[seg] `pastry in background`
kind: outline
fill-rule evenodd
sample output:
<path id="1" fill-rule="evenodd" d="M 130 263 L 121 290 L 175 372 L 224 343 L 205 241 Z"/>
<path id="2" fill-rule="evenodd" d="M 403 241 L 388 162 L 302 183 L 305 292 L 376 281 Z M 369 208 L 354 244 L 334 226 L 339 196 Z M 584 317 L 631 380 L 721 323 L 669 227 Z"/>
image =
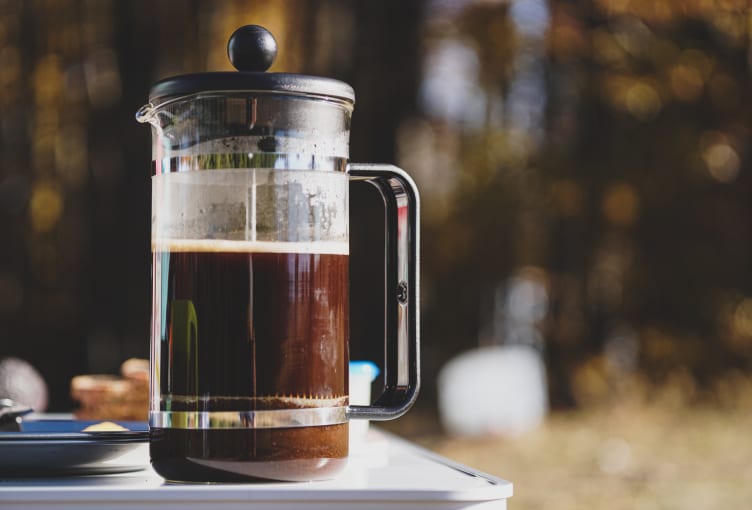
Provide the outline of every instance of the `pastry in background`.
<path id="1" fill-rule="evenodd" d="M 149 371 L 149 361 L 145 359 L 134 358 L 130 358 L 123 363 L 120 368 L 121 374 L 124 378 L 135 381 L 140 381 L 148 385 Z"/>
<path id="2" fill-rule="evenodd" d="M 77 419 L 94 420 L 113 420 L 146 421 L 148 417 L 148 360 L 134 359 L 128 360 L 121 365 L 121 377 L 110 375 L 80 375 L 73 378 L 71 382 L 71 397 L 80 403 L 80 407 L 73 412 Z"/>

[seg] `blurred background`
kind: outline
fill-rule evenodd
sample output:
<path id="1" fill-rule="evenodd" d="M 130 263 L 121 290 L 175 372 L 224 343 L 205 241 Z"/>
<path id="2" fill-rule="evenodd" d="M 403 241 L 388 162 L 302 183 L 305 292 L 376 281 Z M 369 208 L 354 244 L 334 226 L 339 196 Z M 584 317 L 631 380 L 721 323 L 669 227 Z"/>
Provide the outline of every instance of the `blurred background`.
<path id="1" fill-rule="evenodd" d="M 752 101 L 752 13 L 747 0 L 471 0 L 349 1 L 0 0 L 0 356 L 30 362 L 49 386 L 48 411 L 71 411 L 70 379 L 78 373 L 115 373 L 126 358 L 148 356 L 150 305 L 150 132 L 133 119 L 154 81 L 175 74 L 227 69 L 226 39 L 240 24 L 262 24 L 274 33 L 281 51 L 272 70 L 329 76 L 349 82 L 357 93 L 350 148 L 352 161 L 395 162 L 416 178 L 423 199 L 423 389 L 416 410 L 388 427 L 431 448 L 516 482 L 514 508 L 635 508 L 713 508 L 745 506 L 752 495 L 749 430 L 752 401 Z M 378 279 L 370 281 L 369 249 L 353 247 L 353 357 L 379 357 L 380 329 L 366 310 L 379 308 Z M 358 247 L 379 237 L 367 212 L 369 197 L 354 189 L 352 235 Z"/>

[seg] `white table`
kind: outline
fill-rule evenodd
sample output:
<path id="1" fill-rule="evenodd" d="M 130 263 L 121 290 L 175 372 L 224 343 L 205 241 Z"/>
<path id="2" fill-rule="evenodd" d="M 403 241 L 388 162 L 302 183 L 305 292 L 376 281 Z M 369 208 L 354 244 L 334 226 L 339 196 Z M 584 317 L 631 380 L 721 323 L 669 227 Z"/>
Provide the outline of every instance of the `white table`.
<path id="1" fill-rule="evenodd" d="M 150 468 L 130 473 L 62 478 L 8 478 L 0 480 L 0 508 L 72 510 L 91 509 L 177 509 L 181 510 L 202 509 L 216 510 L 269 508 L 310 510 L 406 508 L 415 509 L 506 509 L 506 500 L 512 496 L 513 488 L 510 482 L 481 473 L 419 448 L 393 436 L 371 428 L 362 444 L 353 445 L 347 469 L 337 479 L 323 482 L 291 483 L 219 484 L 168 484 Z M 144 444 L 127 455 L 148 459 L 148 446 Z"/>

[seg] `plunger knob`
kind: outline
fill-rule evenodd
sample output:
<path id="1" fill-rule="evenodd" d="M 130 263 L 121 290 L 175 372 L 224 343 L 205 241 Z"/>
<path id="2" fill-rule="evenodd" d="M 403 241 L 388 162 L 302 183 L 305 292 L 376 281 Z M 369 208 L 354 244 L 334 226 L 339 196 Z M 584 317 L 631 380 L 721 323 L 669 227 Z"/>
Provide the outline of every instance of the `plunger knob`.
<path id="1" fill-rule="evenodd" d="M 266 28 L 256 25 L 247 25 L 239 28 L 231 35 L 228 44 L 228 56 L 233 66 L 239 71 L 264 72 L 273 64 L 277 54 L 277 44 L 272 34 Z"/>

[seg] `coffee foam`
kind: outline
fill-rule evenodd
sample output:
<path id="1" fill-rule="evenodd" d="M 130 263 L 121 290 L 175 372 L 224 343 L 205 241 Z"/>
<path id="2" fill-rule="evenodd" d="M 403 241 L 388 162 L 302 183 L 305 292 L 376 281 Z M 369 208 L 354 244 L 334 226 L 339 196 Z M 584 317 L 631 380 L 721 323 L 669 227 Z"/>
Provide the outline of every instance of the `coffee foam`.
<path id="1" fill-rule="evenodd" d="M 194 252 L 217 253 L 284 253 L 314 254 L 349 255 L 349 241 L 324 241 L 302 242 L 230 240 L 220 239 L 157 239 L 152 241 L 152 252 Z"/>
<path id="2" fill-rule="evenodd" d="M 274 395 L 245 397 L 233 396 L 201 396 L 168 394 L 162 396 L 162 407 L 169 409 L 173 404 L 177 403 L 190 409 L 199 409 L 210 410 L 215 406 L 220 410 L 234 406 L 239 409 L 299 409 L 347 406 L 350 398 L 346 395 L 339 396 L 335 395 L 294 395 Z"/>

